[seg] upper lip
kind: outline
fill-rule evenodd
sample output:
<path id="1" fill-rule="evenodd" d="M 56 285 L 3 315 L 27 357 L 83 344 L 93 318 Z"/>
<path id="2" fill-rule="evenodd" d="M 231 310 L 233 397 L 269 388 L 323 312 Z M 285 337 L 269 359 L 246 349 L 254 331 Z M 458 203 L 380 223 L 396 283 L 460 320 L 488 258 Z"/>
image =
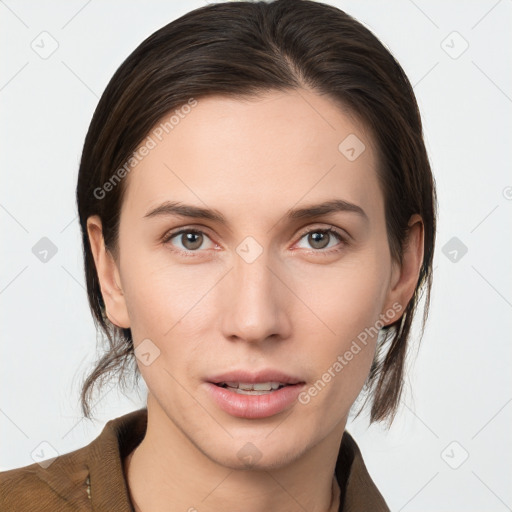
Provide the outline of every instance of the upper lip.
<path id="1" fill-rule="evenodd" d="M 241 369 L 239 370 L 234 370 L 224 373 L 215 375 L 207 378 L 206 381 L 216 384 L 224 382 L 253 383 L 276 382 L 293 385 L 294 384 L 303 383 L 304 381 L 297 377 L 289 375 L 277 370 L 269 369 L 263 369 L 257 372 Z"/>

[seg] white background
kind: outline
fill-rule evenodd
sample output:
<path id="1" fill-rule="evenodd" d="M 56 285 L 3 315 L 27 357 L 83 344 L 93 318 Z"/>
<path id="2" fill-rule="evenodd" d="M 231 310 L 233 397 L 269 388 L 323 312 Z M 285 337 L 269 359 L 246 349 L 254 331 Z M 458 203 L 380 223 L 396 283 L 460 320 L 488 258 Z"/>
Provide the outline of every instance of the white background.
<path id="1" fill-rule="evenodd" d="M 440 207 L 431 316 L 421 345 L 411 363 L 407 393 L 400 413 L 390 430 L 378 425 L 368 428 L 364 417 L 346 427 L 357 440 L 371 475 L 393 511 L 512 511 L 510 423 L 512 418 L 511 354 L 512 284 L 511 259 L 512 181 L 510 162 L 512 97 L 511 56 L 512 1 L 364 1 L 328 2 L 347 11 L 371 29 L 399 60 L 413 84 L 423 116 L 426 142 L 437 183 Z M 94 409 L 98 422 L 82 421 L 78 403 L 79 381 L 95 359 L 96 336 L 85 293 L 79 229 L 74 197 L 80 153 L 87 128 L 101 93 L 120 63 L 152 32 L 204 2 L 81 1 L 37 2 L 7 0 L 0 2 L 0 104 L 1 108 L 0 197 L 1 254 L 0 287 L 1 341 L 0 470 L 32 464 L 31 452 L 44 440 L 62 454 L 88 444 L 100 433 L 105 422 L 144 405 L 144 390 L 128 398 L 105 388 Z M 56 52 L 43 60 L 30 45 L 45 30 L 59 43 Z M 58 247 L 54 258 L 43 264 L 31 251 L 40 238 L 47 237 Z M 455 264 L 443 253 L 442 248 L 455 236 L 469 249 Z"/>

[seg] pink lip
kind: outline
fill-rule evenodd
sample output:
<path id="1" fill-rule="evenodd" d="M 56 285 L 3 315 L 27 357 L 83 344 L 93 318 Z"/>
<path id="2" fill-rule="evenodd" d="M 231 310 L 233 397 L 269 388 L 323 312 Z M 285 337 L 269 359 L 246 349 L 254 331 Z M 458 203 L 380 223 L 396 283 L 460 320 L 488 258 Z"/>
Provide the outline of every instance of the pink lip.
<path id="1" fill-rule="evenodd" d="M 274 391 L 261 395 L 248 395 L 240 394 L 207 381 L 205 384 L 208 392 L 219 408 L 231 415 L 237 417 L 249 419 L 265 418 L 279 413 L 291 406 L 296 401 L 298 396 L 305 384 L 299 384 L 289 385 Z"/>
<path id="2" fill-rule="evenodd" d="M 237 417 L 251 419 L 263 418 L 275 415 L 290 407 L 296 401 L 299 394 L 305 385 L 305 381 L 301 379 L 276 370 L 267 369 L 256 372 L 252 372 L 245 370 L 236 370 L 208 377 L 205 384 L 208 392 L 219 408 L 231 415 Z M 282 388 L 260 395 L 248 395 L 236 393 L 228 388 L 224 388 L 217 385 L 224 382 L 252 383 L 271 382 L 279 382 L 287 385 Z"/>

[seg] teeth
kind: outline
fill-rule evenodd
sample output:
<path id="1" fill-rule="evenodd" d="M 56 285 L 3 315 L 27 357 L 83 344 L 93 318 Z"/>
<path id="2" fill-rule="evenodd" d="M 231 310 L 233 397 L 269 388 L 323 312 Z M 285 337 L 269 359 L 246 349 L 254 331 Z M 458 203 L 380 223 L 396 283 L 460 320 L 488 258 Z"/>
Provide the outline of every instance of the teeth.
<path id="1" fill-rule="evenodd" d="M 256 390 L 247 390 L 236 388 L 230 388 L 231 390 L 232 391 L 238 394 L 251 395 L 264 395 L 269 394 L 274 390 L 264 390 L 260 391 Z"/>
<path id="2" fill-rule="evenodd" d="M 277 382 L 253 383 L 226 382 L 222 384 L 228 387 L 233 388 L 240 390 L 247 391 L 266 391 L 277 390 L 280 386 L 284 386 L 284 384 Z"/>

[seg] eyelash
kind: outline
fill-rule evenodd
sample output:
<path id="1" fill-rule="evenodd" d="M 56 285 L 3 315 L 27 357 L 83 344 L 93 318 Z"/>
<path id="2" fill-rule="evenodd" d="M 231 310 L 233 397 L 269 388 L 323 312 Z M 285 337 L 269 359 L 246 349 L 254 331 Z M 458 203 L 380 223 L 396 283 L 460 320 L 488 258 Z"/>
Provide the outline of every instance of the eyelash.
<path id="1" fill-rule="evenodd" d="M 340 252 L 344 246 L 348 245 L 348 239 L 339 231 L 332 226 L 329 228 L 313 228 L 302 233 L 299 238 L 299 242 L 301 240 L 306 236 L 312 233 L 321 233 L 334 235 L 341 243 L 341 247 L 334 248 L 323 250 L 325 249 L 312 249 L 306 252 L 321 255 L 329 255 Z M 200 230 L 189 228 L 183 228 L 183 229 L 165 234 L 162 239 L 162 243 L 167 244 L 174 238 L 182 234 L 189 233 L 206 235 L 209 238 L 206 232 Z M 186 251 L 175 248 L 171 249 L 188 257 L 196 255 L 194 254 L 202 251 L 198 250 L 194 251 L 188 250 Z"/>

